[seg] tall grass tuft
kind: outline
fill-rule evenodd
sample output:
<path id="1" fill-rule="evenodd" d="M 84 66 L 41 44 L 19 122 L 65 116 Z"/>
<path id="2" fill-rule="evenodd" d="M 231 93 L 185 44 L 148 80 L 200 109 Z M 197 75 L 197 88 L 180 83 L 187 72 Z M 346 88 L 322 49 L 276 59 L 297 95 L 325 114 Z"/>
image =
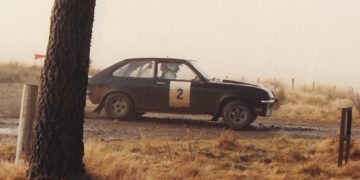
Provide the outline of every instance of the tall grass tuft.
<path id="1" fill-rule="evenodd" d="M 355 106 L 356 109 L 354 114 L 358 119 L 357 115 L 360 110 L 360 98 L 358 94 L 354 96 L 351 89 L 342 88 L 334 89 L 333 86 L 321 85 L 311 88 L 306 87 L 308 86 L 300 86 L 299 88 L 292 90 L 287 87 L 282 83 L 277 81 L 273 81 L 269 80 L 262 83 L 267 87 L 275 90 L 275 93 L 279 101 L 278 105 L 279 107 L 275 109 L 273 116 L 276 118 L 285 119 L 293 119 L 305 121 L 324 122 L 333 122 L 337 121 L 340 117 L 341 112 L 341 108 L 351 106 Z"/>
<path id="2" fill-rule="evenodd" d="M 359 93 L 356 93 L 353 98 L 353 102 L 355 107 L 359 112 L 360 110 L 360 97 Z"/>
<path id="3" fill-rule="evenodd" d="M 38 84 L 39 82 L 41 68 L 37 66 L 30 66 L 17 63 L 9 63 L 5 64 L 0 64 L 0 83 L 27 83 Z"/>
<path id="4" fill-rule="evenodd" d="M 238 147 L 239 147 L 239 145 L 235 136 L 233 132 L 229 131 L 225 131 L 227 132 L 222 132 L 219 138 L 216 139 L 213 145 L 213 147 L 217 148 L 218 149 L 224 149 L 229 150 L 234 149 Z"/>

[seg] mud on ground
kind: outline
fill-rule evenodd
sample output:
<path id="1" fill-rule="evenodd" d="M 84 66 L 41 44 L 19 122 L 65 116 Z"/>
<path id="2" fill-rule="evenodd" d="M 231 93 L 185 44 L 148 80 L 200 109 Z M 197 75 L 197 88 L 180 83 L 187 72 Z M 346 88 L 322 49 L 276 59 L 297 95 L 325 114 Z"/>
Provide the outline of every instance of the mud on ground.
<path id="1" fill-rule="evenodd" d="M 84 136 L 85 140 L 94 139 L 106 141 L 114 141 L 144 139 L 158 139 L 171 140 L 194 139 L 213 139 L 219 137 L 222 132 L 229 130 L 221 121 L 210 121 L 211 116 L 174 115 L 168 114 L 147 113 L 143 117 L 131 118 L 124 120 L 110 120 L 102 116 L 93 115 L 92 117 L 85 120 L 84 131 Z M 276 136 L 287 135 L 296 137 L 311 138 L 325 138 L 338 135 L 338 124 L 328 124 L 304 123 L 291 121 L 279 120 L 271 118 L 258 118 L 254 123 L 247 128 L 242 130 L 232 131 L 237 138 L 270 138 Z M 0 119 L 0 142 L 6 142 L 16 140 L 18 121 L 17 117 L 16 118 Z M 352 131 L 353 138 L 360 138 L 360 133 L 359 129 L 356 125 Z"/>

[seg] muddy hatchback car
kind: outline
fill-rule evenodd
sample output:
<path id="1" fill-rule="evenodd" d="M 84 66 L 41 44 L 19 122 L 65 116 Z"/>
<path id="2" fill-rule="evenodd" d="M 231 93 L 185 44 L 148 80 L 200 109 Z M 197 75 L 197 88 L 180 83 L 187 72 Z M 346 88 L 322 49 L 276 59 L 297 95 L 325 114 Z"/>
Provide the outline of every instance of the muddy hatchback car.
<path id="1" fill-rule="evenodd" d="M 179 59 L 161 58 L 135 58 L 121 61 L 103 70 L 89 79 L 87 94 L 91 102 L 98 105 L 94 111 L 97 112 L 105 111 L 107 116 L 112 119 L 123 119 L 132 116 L 138 116 L 148 112 L 152 112 L 186 114 L 204 114 L 213 116 L 212 120 L 217 120 L 221 117 L 225 124 L 231 128 L 236 129 L 241 129 L 247 126 L 254 121 L 259 116 L 271 116 L 273 104 L 277 101 L 272 91 L 256 85 L 245 83 L 227 80 L 220 81 L 210 77 L 203 72 L 197 65 L 195 61 Z"/>

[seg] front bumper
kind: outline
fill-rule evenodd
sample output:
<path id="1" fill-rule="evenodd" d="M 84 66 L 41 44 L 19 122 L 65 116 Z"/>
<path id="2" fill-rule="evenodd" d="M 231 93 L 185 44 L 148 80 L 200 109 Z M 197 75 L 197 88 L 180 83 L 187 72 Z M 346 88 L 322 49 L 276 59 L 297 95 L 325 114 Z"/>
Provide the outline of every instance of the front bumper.
<path id="1" fill-rule="evenodd" d="M 266 110 L 265 117 L 271 117 L 272 115 L 273 104 L 267 104 Z"/>
<path id="2" fill-rule="evenodd" d="M 261 116 L 267 117 L 271 117 L 272 115 L 273 106 L 277 101 L 277 99 L 273 98 L 269 100 L 262 100 L 258 108 L 256 108 L 257 114 Z"/>
<path id="3" fill-rule="evenodd" d="M 272 112 L 273 106 L 278 100 L 274 98 L 269 99 L 271 100 L 262 100 L 261 102 L 266 105 L 266 110 L 265 117 L 270 117 L 272 116 Z"/>
<path id="4" fill-rule="evenodd" d="M 275 99 L 271 99 L 269 100 L 262 100 L 261 102 L 265 104 L 273 104 L 278 101 Z"/>

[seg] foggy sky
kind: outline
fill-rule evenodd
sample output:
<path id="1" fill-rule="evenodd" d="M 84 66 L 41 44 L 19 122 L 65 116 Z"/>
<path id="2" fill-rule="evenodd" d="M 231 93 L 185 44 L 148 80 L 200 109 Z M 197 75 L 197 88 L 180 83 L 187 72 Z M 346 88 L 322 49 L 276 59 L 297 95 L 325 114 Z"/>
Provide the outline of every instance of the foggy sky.
<path id="1" fill-rule="evenodd" d="M 287 81 L 293 77 L 305 83 L 314 81 L 331 84 L 338 84 L 347 86 L 360 87 L 359 71 L 360 65 L 360 1 L 354 0 L 201 0 L 97 0 L 91 52 L 92 67 L 99 68 L 104 68 L 124 58 L 141 57 L 172 57 L 198 60 L 199 64 L 212 75 L 222 77 L 227 76 L 237 78 L 244 76 L 254 82 L 257 77 L 264 78 L 275 78 Z M 50 15 L 53 1 L 47 0 L 0 0 L 0 62 L 17 61 L 30 64 L 34 63 L 33 53 L 45 53 L 48 39 Z"/>

